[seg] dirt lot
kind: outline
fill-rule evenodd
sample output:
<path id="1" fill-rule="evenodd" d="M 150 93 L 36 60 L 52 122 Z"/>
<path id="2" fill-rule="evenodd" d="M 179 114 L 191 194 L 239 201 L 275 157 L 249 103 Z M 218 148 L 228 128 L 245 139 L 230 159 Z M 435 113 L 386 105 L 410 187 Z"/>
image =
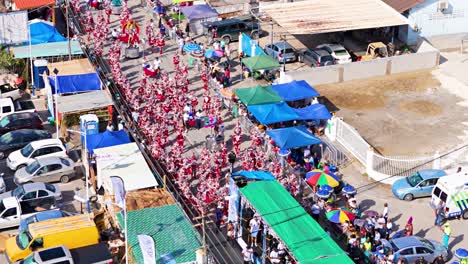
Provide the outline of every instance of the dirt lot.
<path id="1" fill-rule="evenodd" d="M 464 114 L 467 109 L 459 104 L 463 100 L 442 87 L 438 79 L 429 71 L 424 71 L 364 80 L 353 81 L 339 84 L 325 85 L 315 87 L 319 92 L 330 100 L 338 109 L 338 116 L 343 117 L 346 122 L 357 128 L 360 134 L 379 151 L 387 155 L 433 154 L 436 150 L 442 151 L 451 148 L 462 141 L 458 136 L 463 135 L 464 124 L 468 119 Z"/>

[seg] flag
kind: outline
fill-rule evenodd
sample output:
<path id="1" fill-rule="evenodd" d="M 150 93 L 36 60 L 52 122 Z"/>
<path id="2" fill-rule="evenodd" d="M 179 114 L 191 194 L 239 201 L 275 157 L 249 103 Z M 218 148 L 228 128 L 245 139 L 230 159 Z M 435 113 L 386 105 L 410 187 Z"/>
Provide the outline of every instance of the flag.
<path id="1" fill-rule="evenodd" d="M 156 263 L 155 254 L 155 243 L 152 237 L 148 235 L 139 235 L 137 236 L 142 253 L 143 257 L 143 264 L 152 264 Z"/>
<path id="2" fill-rule="evenodd" d="M 112 176 L 111 178 L 110 176 L 113 187 L 115 203 L 121 208 L 125 210 L 125 197 L 126 193 L 123 181 L 120 177 L 116 176 Z"/>

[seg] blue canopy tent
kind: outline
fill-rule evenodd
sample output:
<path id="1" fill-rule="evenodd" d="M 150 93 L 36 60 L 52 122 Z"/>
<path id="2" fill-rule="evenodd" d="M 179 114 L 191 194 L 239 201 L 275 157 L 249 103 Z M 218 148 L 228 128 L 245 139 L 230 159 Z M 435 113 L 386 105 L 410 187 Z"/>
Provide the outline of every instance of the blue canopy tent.
<path id="1" fill-rule="evenodd" d="M 299 115 L 297 115 L 295 111 L 284 102 L 274 104 L 254 105 L 248 106 L 248 109 L 259 122 L 266 125 L 276 123 L 287 121 L 296 120 L 300 119 Z"/>
<path id="2" fill-rule="evenodd" d="M 197 34 L 202 34 L 204 31 L 203 23 L 212 22 L 217 21 L 218 17 L 217 11 L 209 6 L 204 4 L 199 5 L 195 5 L 183 7 L 182 6 L 181 11 L 190 23 L 190 32 Z"/>
<path id="3" fill-rule="evenodd" d="M 112 131 L 106 130 L 105 132 L 91 135 L 88 135 L 86 141 L 86 146 L 90 154 L 93 154 L 94 149 L 114 146 L 124 144 L 131 143 L 130 139 L 127 133 L 123 130 L 116 131 Z"/>
<path id="4" fill-rule="evenodd" d="M 327 120 L 331 118 L 332 117 L 325 105 L 319 104 L 313 104 L 306 107 L 302 108 L 293 109 L 295 112 L 300 118 L 300 120 Z"/>
<path id="5" fill-rule="evenodd" d="M 62 42 L 68 40 L 61 35 L 53 25 L 52 23 L 42 20 L 38 19 L 34 19 L 29 22 L 29 27 L 31 38 L 31 45 L 37 44 L 55 42 Z M 26 42 L 25 45 L 29 45 L 29 42 Z"/>
<path id="6" fill-rule="evenodd" d="M 291 127 L 269 130 L 265 131 L 274 141 L 276 145 L 283 149 L 284 148 L 288 149 L 295 148 L 317 144 L 321 143 L 321 140 L 315 137 L 303 126 L 294 126 L 296 127 Z"/>
<path id="7" fill-rule="evenodd" d="M 243 171 L 234 172 L 232 175 L 232 177 L 243 177 L 249 180 L 266 180 L 270 181 L 271 180 L 275 180 L 275 178 L 270 172 L 266 171 L 249 171 L 241 170 Z"/>
<path id="8" fill-rule="evenodd" d="M 52 88 L 52 91 L 55 95 L 56 91 L 59 94 L 74 93 L 87 91 L 100 90 L 101 88 L 101 83 L 99 77 L 97 73 L 86 73 L 88 74 L 67 75 L 49 76 L 49 81 Z M 55 80 L 57 80 L 58 86 L 58 90 L 56 87 Z"/>
<path id="9" fill-rule="evenodd" d="M 274 91 L 278 93 L 278 95 L 286 101 L 294 101 L 319 96 L 319 93 L 304 80 L 297 81 L 293 81 L 288 83 L 273 85 L 271 87 Z"/>

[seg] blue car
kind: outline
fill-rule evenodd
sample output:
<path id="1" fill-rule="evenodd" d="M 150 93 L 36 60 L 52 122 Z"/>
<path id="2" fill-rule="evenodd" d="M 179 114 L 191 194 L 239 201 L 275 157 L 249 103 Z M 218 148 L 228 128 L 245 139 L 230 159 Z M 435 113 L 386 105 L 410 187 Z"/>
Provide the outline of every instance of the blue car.
<path id="1" fill-rule="evenodd" d="M 51 211 L 46 211 L 37 213 L 33 215 L 21 220 L 20 222 L 19 231 L 20 232 L 28 227 L 29 224 L 42 221 L 64 217 L 69 216 L 71 216 L 71 214 L 63 211 L 61 210 L 49 210 Z"/>
<path id="2" fill-rule="evenodd" d="M 415 198 L 420 197 L 431 196 L 431 193 L 439 178 L 443 176 L 447 175 L 445 171 L 441 170 L 433 169 L 428 169 L 419 171 L 412 175 L 398 180 L 393 183 L 392 187 L 392 191 L 395 196 L 399 199 L 410 201 Z"/>

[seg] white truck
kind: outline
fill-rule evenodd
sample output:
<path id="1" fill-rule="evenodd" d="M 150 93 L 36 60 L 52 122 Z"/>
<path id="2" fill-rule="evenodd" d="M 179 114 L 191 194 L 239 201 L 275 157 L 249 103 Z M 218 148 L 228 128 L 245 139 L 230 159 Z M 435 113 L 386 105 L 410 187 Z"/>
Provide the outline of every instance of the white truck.
<path id="1" fill-rule="evenodd" d="M 48 205 L 43 207 L 46 208 L 38 207 L 33 207 L 28 204 L 28 202 L 19 202 L 16 197 L 7 197 L 0 201 L 0 230 L 19 226 L 21 219 L 26 218 L 38 212 L 55 208 L 55 202 L 43 202 Z"/>
<path id="2" fill-rule="evenodd" d="M 14 100 L 17 100 L 21 98 L 24 94 L 24 90 L 14 87 L 7 83 L 0 85 L 0 98 L 10 98 Z"/>
<path id="3" fill-rule="evenodd" d="M 70 250 L 64 246 L 59 246 L 45 249 L 37 251 L 33 253 L 25 259 L 13 264 L 27 264 L 29 263 L 44 264 L 52 263 L 63 264 L 113 264 L 113 259 L 111 254 L 105 243 L 100 243 L 93 245 L 87 246 Z"/>
<path id="4" fill-rule="evenodd" d="M 462 217 L 463 219 L 468 220 L 468 173 L 463 172 L 440 178 L 435 186 L 432 191 L 431 204 L 432 208 L 437 208 L 442 200 L 443 206 L 444 217 L 448 219 L 457 217 L 458 218 Z"/>
<path id="5" fill-rule="evenodd" d="M 14 113 L 25 112 L 34 112 L 36 111 L 34 105 L 31 101 L 13 101 L 13 99 L 9 98 L 0 98 L 0 118 L 7 115 Z"/>

